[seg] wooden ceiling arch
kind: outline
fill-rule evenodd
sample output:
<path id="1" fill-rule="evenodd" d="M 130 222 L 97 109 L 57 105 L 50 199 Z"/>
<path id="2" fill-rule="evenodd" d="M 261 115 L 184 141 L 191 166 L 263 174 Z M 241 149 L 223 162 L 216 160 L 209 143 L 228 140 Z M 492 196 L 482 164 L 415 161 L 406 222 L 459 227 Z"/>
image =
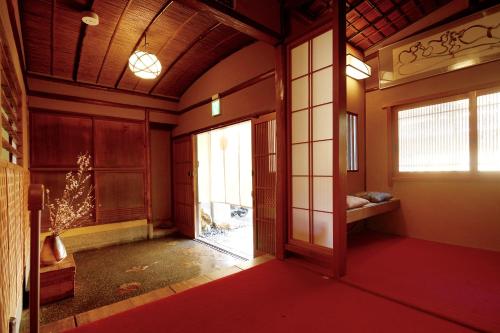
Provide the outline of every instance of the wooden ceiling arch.
<path id="1" fill-rule="evenodd" d="M 94 86 L 112 88 L 174 99 L 179 99 L 186 89 L 207 70 L 222 59 L 255 41 L 255 38 L 243 33 L 228 25 L 221 23 L 209 11 L 196 9 L 180 0 L 171 1 L 159 0 L 23 0 L 21 4 L 21 8 L 27 70 L 29 74 L 47 76 Z M 162 74 L 156 80 L 142 80 L 133 75 L 128 69 L 128 58 L 134 50 L 144 48 L 144 38 L 147 33 L 147 50 L 157 55 L 162 65 Z M 99 14 L 100 22 L 98 26 L 87 26 L 81 22 L 81 13 L 85 10 L 91 10 Z"/>

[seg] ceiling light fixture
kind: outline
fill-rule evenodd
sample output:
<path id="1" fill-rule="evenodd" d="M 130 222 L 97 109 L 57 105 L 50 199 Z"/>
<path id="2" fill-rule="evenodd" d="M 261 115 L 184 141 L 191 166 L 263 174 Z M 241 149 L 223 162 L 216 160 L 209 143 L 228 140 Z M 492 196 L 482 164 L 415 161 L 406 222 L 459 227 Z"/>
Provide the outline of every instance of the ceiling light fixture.
<path id="1" fill-rule="evenodd" d="M 346 75 L 357 80 L 360 80 L 365 79 L 371 76 L 371 67 L 359 59 L 354 56 L 350 54 L 348 54 L 346 60 Z"/>
<path id="2" fill-rule="evenodd" d="M 94 12 L 90 11 L 86 11 L 82 13 L 82 22 L 88 25 L 93 26 L 97 26 L 99 23 L 99 16 Z"/>
<path id="3" fill-rule="evenodd" d="M 137 76 L 143 79 L 154 79 L 158 77 L 161 72 L 162 68 L 161 64 L 156 55 L 147 52 L 147 48 L 146 33 L 144 39 L 144 51 L 137 50 L 133 52 L 129 59 L 129 67 L 132 72 Z"/>

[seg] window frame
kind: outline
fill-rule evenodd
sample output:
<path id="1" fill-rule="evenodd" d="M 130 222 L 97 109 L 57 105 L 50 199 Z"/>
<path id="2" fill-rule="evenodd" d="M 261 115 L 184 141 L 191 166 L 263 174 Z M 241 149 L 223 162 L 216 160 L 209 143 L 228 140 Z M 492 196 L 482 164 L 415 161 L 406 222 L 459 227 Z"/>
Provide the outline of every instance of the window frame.
<path id="1" fill-rule="evenodd" d="M 388 133 L 388 157 L 389 185 L 392 185 L 392 181 L 405 181 L 434 180 L 438 181 L 447 180 L 500 180 L 500 170 L 496 171 L 478 171 L 478 133 L 477 110 L 477 97 L 494 93 L 500 93 L 500 86 L 497 85 L 493 86 L 460 92 L 440 97 L 423 97 L 416 101 L 412 101 L 408 103 L 400 103 L 396 105 L 385 107 L 387 111 Z M 399 152 L 398 113 L 408 109 L 437 104 L 456 101 L 465 98 L 469 98 L 469 171 L 439 171 L 403 172 L 399 171 Z"/>
<path id="2" fill-rule="evenodd" d="M 4 129 L 7 134 L 7 139 L 0 135 L 0 151 L 8 153 L 8 160 L 3 161 L 16 165 L 23 165 L 23 158 L 22 154 L 23 146 L 23 135 L 22 130 L 23 118 L 23 107 L 22 92 L 14 68 L 12 59 L 7 46 L 4 31 L 0 27 L 0 103 L 0 129 Z"/>
<path id="3" fill-rule="evenodd" d="M 353 136 L 355 141 L 354 143 L 356 148 L 355 151 L 355 155 L 356 169 L 349 169 L 349 155 L 350 157 L 349 150 L 349 135 L 350 137 L 349 128 L 349 124 L 347 127 L 346 134 L 347 140 L 346 138 L 347 148 L 347 167 L 346 169 L 348 173 L 355 172 L 359 172 L 360 169 L 359 164 L 359 117 L 360 119 L 359 114 L 353 112 L 347 111 L 346 114 L 346 119 L 348 122 L 350 116 L 354 117 L 355 121 L 355 131 L 354 136 Z"/>

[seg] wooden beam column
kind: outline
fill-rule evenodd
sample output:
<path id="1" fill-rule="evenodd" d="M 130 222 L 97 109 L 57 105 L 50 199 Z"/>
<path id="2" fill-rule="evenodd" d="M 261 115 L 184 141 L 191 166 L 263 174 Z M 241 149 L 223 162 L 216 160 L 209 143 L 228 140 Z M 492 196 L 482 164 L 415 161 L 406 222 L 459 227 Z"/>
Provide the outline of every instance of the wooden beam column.
<path id="1" fill-rule="evenodd" d="M 285 85 L 286 61 L 286 48 L 282 45 L 278 45 L 275 49 L 275 61 L 276 65 L 275 74 L 275 98 L 276 120 L 277 158 L 276 211 L 276 257 L 280 259 L 284 259 L 286 237 L 287 213 L 287 152 L 286 129 Z"/>
<path id="2" fill-rule="evenodd" d="M 338 278 L 346 274 L 346 247 L 347 243 L 346 218 L 346 201 L 347 187 L 346 180 L 347 176 L 346 145 L 346 76 L 345 72 L 346 64 L 346 17 L 345 1 L 334 2 L 333 9 L 333 121 L 333 131 L 336 135 L 333 141 L 333 224 L 333 276 Z"/>
<path id="3" fill-rule="evenodd" d="M 40 241 L 41 215 L 44 205 L 44 186 L 32 184 L 29 188 L 28 201 L 28 207 L 30 211 L 30 276 L 29 308 L 30 316 L 30 333 L 38 333 L 40 330 Z"/>
<path id="4" fill-rule="evenodd" d="M 151 145 L 150 122 L 150 110 L 146 108 L 145 115 L 145 146 L 146 170 L 145 174 L 146 178 L 145 185 L 146 193 L 145 197 L 146 201 L 146 205 L 147 221 L 149 225 L 153 223 L 152 218 L 153 220 L 152 213 L 152 189 L 151 182 L 152 184 L 151 167 Z M 150 236 L 152 239 L 152 232 Z"/>

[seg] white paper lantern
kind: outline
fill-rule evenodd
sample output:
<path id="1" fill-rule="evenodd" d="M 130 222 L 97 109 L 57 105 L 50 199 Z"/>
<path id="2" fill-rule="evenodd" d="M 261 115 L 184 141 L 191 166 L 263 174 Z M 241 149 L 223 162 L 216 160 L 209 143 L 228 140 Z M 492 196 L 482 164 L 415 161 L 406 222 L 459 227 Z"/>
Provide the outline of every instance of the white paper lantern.
<path id="1" fill-rule="evenodd" d="M 154 79 L 160 75 L 162 69 L 161 64 L 157 57 L 153 54 L 143 51 L 136 51 L 129 57 L 129 67 L 132 72 L 137 76 L 144 79 Z"/>

